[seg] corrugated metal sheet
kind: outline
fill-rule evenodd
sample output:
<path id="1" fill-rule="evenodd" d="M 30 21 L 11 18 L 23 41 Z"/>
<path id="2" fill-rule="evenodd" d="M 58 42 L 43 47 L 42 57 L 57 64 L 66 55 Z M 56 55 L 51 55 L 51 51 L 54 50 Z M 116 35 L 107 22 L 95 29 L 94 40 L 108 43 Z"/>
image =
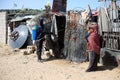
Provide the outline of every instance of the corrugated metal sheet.
<path id="1" fill-rule="evenodd" d="M 66 12 L 66 10 L 67 0 L 53 0 L 52 12 Z"/>

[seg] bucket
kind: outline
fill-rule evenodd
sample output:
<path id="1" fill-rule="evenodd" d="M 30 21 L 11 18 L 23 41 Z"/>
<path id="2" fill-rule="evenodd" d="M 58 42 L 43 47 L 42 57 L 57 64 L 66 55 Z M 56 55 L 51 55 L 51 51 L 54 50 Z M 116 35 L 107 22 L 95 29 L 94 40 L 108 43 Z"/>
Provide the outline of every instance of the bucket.
<path id="1" fill-rule="evenodd" d="M 37 28 L 37 26 L 33 26 L 32 29 L 32 40 L 36 40 Z"/>

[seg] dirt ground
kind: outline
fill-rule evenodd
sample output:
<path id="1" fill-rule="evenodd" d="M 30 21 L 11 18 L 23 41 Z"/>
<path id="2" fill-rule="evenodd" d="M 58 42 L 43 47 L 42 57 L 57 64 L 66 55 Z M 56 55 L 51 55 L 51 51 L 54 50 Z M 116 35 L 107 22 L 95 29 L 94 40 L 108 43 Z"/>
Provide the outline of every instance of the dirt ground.
<path id="1" fill-rule="evenodd" d="M 20 51 L 16 52 L 11 49 L 8 45 L 0 45 L 0 80 L 120 80 L 120 68 L 113 66 L 104 66 L 100 64 L 99 63 L 99 67 L 98 71 L 92 72 L 85 72 L 86 67 L 87 69 L 88 63 L 89 62 L 80 63 L 74 64 L 76 63 L 72 63 L 63 59 L 53 59 L 46 61 L 42 63 L 37 62 L 36 54 L 26 55 L 22 55 L 24 54 Z"/>

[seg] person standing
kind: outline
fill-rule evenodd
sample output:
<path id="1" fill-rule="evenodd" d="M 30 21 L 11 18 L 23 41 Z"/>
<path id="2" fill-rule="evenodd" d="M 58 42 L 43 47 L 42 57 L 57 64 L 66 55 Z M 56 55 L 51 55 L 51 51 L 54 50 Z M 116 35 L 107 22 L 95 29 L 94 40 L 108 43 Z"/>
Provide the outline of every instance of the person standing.
<path id="1" fill-rule="evenodd" d="M 36 25 L 32 27 L 32 35 L 33 45 L 37 44 L 36 45 L 37 50 L 36 50 L 38 62 L 43 62 L 42 57 L 41 59 L 42 46 L 44 39 L 45 34 L 44 29 L 44 20 L 42 18 L 40 21 L 40 26 L 36 26 Z"/>
<path id="2" fill-rule="evenodd" d="M 89 55 L 89 65 L 86 71 L 87 72 L 96 71 L 97 67 L 98 59 L 99 61 L 100 49 L 100 45 L 98 33 L 97 26 L 98 28 L 97 23 L 93 22 L 91 22 L 91 23 L 88 28 L 89 28 L 89 29 L 86 35 L 87 43 L 87 48 Z"/>

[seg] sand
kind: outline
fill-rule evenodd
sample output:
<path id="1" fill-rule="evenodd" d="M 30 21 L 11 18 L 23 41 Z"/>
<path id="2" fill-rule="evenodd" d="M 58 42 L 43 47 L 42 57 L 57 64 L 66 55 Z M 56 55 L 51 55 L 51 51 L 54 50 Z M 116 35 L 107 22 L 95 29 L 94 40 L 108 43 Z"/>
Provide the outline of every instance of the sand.
<path id="1" fill-rule="evenodd" d="M 79 63 L 72 63 L 69 61 L 62 59 L 51 59 L 42 63 L 37 62 L 37 58 L 36 54 L 25 55 L 24 56 L 22 52 L 18 50 L 19 51 L 14 51 L 7 45 L 0 45 L 0 80 L 120 80 L 120 69 L 119 67 L 111 66 L 104 66 L 101 64 L 98 65 L 98 71 L 92 72 L 85 72 L 86 67 L 87 69 L 88 63 L 89 62 Z"/>

